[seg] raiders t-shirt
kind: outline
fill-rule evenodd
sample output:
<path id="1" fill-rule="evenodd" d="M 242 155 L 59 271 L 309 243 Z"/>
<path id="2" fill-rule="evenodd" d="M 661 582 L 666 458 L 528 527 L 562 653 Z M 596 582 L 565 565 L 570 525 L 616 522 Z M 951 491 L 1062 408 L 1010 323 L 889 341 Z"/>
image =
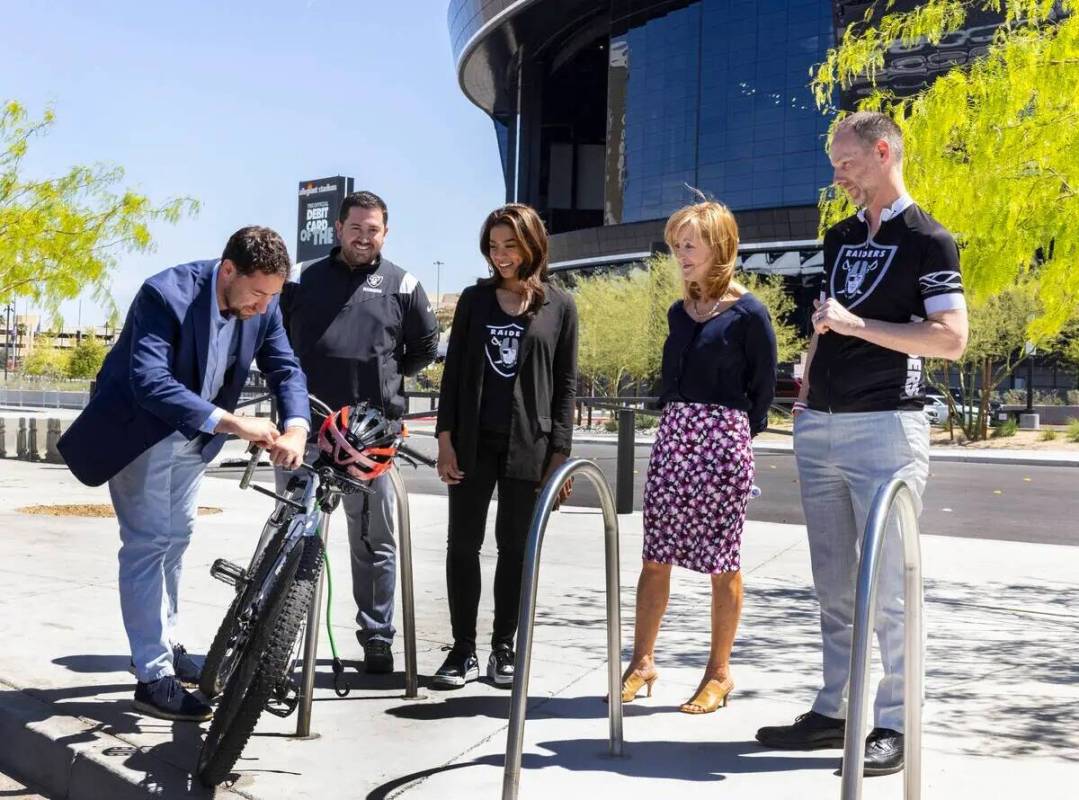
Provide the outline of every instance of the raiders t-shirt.
<path id="1" fill-rule="evenodd" d="M 492 314 L 486 325 L 484 382 L 482 387 L 480 411 L 480 429 L 500 433 L 509 433 L 512 410 L 513 391 L 518 371 L 520 346 L 527 324 L 527 316 L 512 316 L 504 312 L 496 300 L 492 305 Z"/>
<path id="2" fill-rule="evenodd" d="M 930 314 L 965 307 L 957 245 L 949 232 L 905 195 L 882 213 L 882 222 L 876 235 L 870 239 L 863 211 L 840 222 L 827 232 L 824 239 L 825 291 L 858 317 L 897 324 L 923 320 Z M 808 403 L 810 409 L 832 412 L 858 412 L 921 409 L 924 401 L 922 358 L 891 350 L 855 337 L 829 332 L 819 336 L 810 369 Z"/>

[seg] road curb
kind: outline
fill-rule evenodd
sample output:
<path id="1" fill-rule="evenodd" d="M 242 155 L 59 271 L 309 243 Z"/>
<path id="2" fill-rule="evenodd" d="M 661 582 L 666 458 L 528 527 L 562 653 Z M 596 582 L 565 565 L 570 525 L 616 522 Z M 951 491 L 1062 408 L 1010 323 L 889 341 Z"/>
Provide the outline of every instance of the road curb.
<path id="1" fill-rule="evenodd" d="M 1023 466 L 1079 467 L 1079 455 L 1071 455 L 1035 457 L 1025 454 L 1007 455 L 1005 451 L 984 451 L 956 452 L 949 450 L 938 450 L 930 449 L 930 461 L 961 463 L 995 464 Z M 793 444 L 761 443 L 754 443 L 753 450 L 758 453 L 793 455 Z M 618 440 L 614 438 L 588 436 L 578 437 L 574 436 L 573 444 L 596 444 L 616 446 Z M 653 438 L 637 438 L 634 443 L 636 447 L 650 446 L 655 442 Z M 412 434 L 433 437 L 433 432 L 413 430 Z"/>
<path id="2" fill-rule="evenodd" d="M 136 800 L 189 797 L 239 800 L 243 795 L 219 787 L 216 792 L 202 788 L 186 771 L 103 730 L 102 723 L 64 714 L 58 704 L 45 702 L 0 679 L 0 766 L 15 773 L 50 796 L 67 800 Z M 123 762 L 136 753 L 143 769 L 133 769 Z"/>

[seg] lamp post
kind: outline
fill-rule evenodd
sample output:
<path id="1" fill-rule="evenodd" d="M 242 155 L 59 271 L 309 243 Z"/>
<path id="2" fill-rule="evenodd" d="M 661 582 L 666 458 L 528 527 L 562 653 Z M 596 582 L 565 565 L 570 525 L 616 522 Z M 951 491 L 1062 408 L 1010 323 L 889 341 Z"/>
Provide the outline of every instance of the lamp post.
<path id="1" fill-rule="evenodd" d="M 8 377 L 8 363 L 10 358 L 11 348 L 11 337 L 12 333 L 11 326 L 11 317 L 13 309 L 12 302 L 7 302 L 5 309 L 5 330 L 4 363 L 4 380 L 7 381 Z"/>
<path id="2" fill-rule="evenodd" d="M 443 266 L 444 262 L 437 260 L 433 262 L 436 268 L 436 316 L 440 308 L 440 277 L 441 267 Z"/>
<path id="3" fill-rule="evenodd" d="M 1034 378 L 1033 367 L 1033 357 L 1036 353 L 1036 349 L 1033 343 L 1029 341 L 1025 343 L 1024 350 L 1027 356 L 1026 385 L 1027 400 L 1026 413 L 1033 413 L 1033 382 Z"/>

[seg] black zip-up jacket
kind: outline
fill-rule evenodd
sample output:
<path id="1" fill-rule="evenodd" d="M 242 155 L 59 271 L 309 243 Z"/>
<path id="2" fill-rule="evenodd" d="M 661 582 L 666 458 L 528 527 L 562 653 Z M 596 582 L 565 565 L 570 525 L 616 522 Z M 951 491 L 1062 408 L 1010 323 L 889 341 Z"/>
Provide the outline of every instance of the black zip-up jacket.
<path id="1" fill-rule="evenodd" d="M 544 302 L 529 323 L 521 341 L 510 422 L 506 475 L 516 479 L 539 481 L 553 451 L 568 455 L 571 451 L 577 374 L 577 310 L 571 294 L 547 283 Z M 460 470 L 468 474 L 475 464 L 478 442 L 487 342 L 490 336 L 486 326 L 491 320 L 497 299 L 494 285 L 486 284 L 467 287 L 460 296 L 451 329 L 441 387 L 436 432 L 450 431 Z"/>
<path id="2" fill-rule="evenodd" d="M 437 353 L 438 329 L 433 310 L 422 287 L 414 276 L 382 257 L 369 267 L 351 268 L 338 258 L 339 248 L 335 248 L 328 257 L 304 268 L 298 282 L 286 284 L 281 305 L 290 340 L 307 379 L 309 391 L 334 409 L 364 400 L 383 410 L 391 418 L 399 418 L 406 410 L 402 376 L 415 374 L 433 361 Z"/>

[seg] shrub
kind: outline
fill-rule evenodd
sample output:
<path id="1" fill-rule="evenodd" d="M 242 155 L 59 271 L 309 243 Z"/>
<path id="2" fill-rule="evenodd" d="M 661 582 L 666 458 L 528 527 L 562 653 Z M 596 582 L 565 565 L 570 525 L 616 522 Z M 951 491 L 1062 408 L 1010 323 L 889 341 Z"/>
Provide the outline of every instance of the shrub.
<path id="1" fill-rule="evenodd" d="M 1057 439 L 1058 435 L 1056 431 L 1052 429 L 1044 429 L 1041 434 L 1039 438 L 1040 441 L 1053 441 Z"/>
<path id="2" fill-rule="evenodd" d="M 617 416 L 612 414 L 603 424 L 604 429 L 608 432 L 617 432 L 618 428 L 618 421 Z"/>
<path id="3" fill-rule="evenodd" d="M 1069 441 L 1079 443 L 1079 419 L 1071 418 L 1068 422 L 1066 437 Z"/>
<path id="4" fill-rule="evenodd" d="M 659 418 L 650 414 L 638 413 L 636 416 L 636 428 L 640 430 L 652 430 L 658 427 L 659 422 Z"/>
<path id="5" fill-rule="evenodd" d="M 1014 436 L 1018 430 L 1018 423 L 1014 420 L 1010 419 L 1007 421 L 1002 423 L 993 430 L 992 437 L 995 438 L 1005 438 Z"/>

